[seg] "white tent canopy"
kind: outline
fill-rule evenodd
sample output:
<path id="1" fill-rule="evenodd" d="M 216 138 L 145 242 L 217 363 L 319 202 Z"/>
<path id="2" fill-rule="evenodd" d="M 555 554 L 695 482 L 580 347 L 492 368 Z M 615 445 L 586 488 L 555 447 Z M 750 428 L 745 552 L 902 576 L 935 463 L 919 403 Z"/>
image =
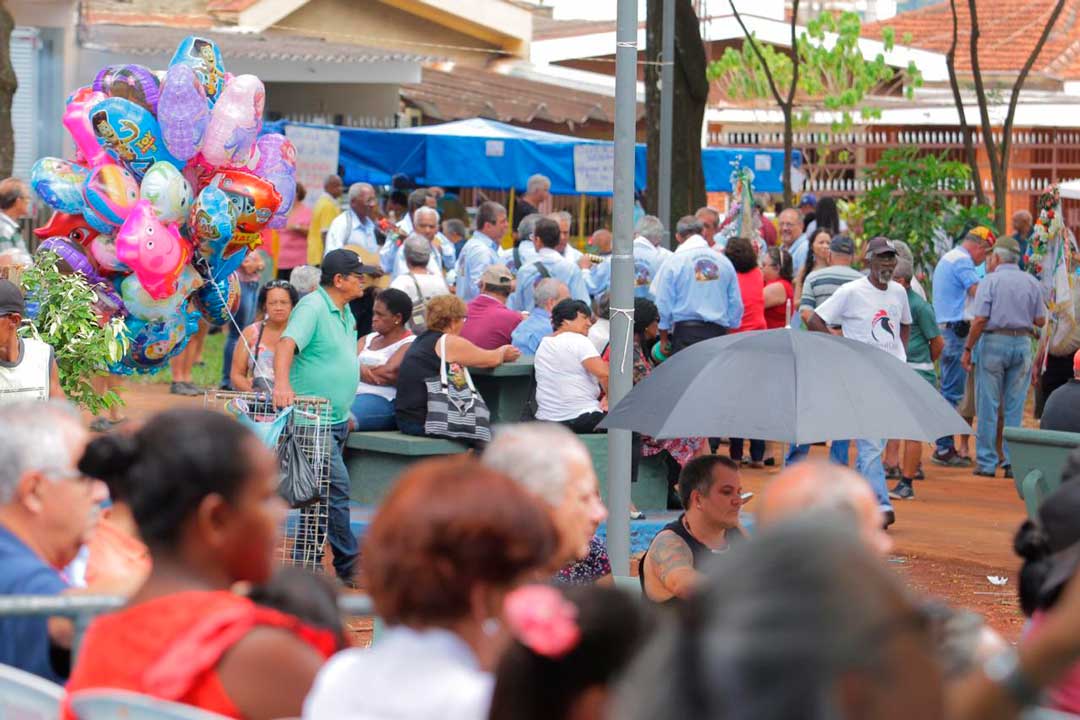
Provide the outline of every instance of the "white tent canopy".
<path id="1" fill-rule="evenodd" d="M 1061 198 L 1074 199 L 1080 200 L 1080 179 L 1076 179 L 1072 180 L 1066 181 L 1060 183 L 1059 188 Z"/>

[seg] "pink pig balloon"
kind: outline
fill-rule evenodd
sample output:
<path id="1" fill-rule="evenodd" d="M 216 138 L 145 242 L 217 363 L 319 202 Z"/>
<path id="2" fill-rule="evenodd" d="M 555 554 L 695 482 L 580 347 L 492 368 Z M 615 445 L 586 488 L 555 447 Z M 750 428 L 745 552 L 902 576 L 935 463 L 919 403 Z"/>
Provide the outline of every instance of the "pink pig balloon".
<path id="1" fill-rule="evenodd" d="M 130 268 L 148 294 L 154 299 L 161 300 L 176 292 L 178 278 L 192 257 L 192 246 L 179 234 L 179 226 L 175 224 L 164 225 L 157 217 L 148 201 L 140 200 L 134 207 L 116 235 L 116 259 Z"/>
<path id="2" fill-rule="evenodd" d="M 103 93 L 96 91 L 89 87 L 84 87 L 75 91 L 69 99 L 62 122 L 71 135 L 84 164 L 92 168 L 114 162 L 105 149 L 97 142 L 90 119 L 90 108 L 108 97 Z"/>

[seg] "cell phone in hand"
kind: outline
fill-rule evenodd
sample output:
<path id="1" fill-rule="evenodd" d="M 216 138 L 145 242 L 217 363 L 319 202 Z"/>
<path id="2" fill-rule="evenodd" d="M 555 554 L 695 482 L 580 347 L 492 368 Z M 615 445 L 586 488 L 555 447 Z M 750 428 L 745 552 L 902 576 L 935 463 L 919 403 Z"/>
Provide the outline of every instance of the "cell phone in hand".
<path id="1" fill-rule="evenodd" d="M 740 495 L 743 504 L 745 504 L 751 500 L 754 496 L 754 492 L 745 492 Z"/>

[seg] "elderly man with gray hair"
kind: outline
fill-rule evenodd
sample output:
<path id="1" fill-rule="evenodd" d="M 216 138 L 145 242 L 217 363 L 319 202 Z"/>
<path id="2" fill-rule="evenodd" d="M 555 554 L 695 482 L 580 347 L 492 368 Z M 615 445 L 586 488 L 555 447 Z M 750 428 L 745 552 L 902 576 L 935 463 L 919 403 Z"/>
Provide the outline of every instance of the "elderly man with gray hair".
<path id="1" fill-rule="evenodd" d="M 503 473 L 544 501 L 549 508 L 559 536 L 559 542 L 551 567 L 553 572 L 579 561 L 607 556 L 603 544 L 595 538 L 597 529 L 607 516 L 607 511 L 600 498 L 598 482 L 591 458 L 584 444 L 570 431 L 558 423 L 537 423 L 508 424 L 497 429 L 493 440 L 484 451 L 482 462 L 489 467 Z"/>
<path id="2" fill-rule="evenodd" d="M 65 403 L 53 401 L 45 404 L 23 401 L 0 407 L 0 595 L 56 595 L 70 592 L 69 583 L 62 571 L 73 562 L 96 524 L 99 504 L 108 496 L 104 484 L 83 476 L 76 467 L 89 438 L 75 409 Z M 0 663 L 18 668 L 61 684 L 68 674 L 72 636 L 72 624 L 64 619 L 35 616 L 0 617 Z M 116 586 L 98 590 L 117 592 Z"/>
<path id="3" fill-rule="evenodd" d="M 349 208 L 336 217 L 328 228 L 325 240 L 324 255 L 335 249 L 340 249 L 348 245 L 353 245 L 369 252 L 375 253 L 379 251 L 376 235 L 376 226 L 371 216 L 377 204 L 375 189 L 368 183 L 359 182 L 351 185 L 348 191 Z"/>
<path id="4" fill-rule="evenodd" d="M 635 228 L 635 237 L 633 243 L 633 252 L 635 272 L 635 296 L 655 300 L 649 287 L 664 261 L 673 253 L 661 245 L 664 234 L 663 224 L 656 216 L 646 215 L 639 220 Z"/>
<path id="5" fill-rule="evenodd" d="M 289 282 L 294 286 L 301 297 L 315 291 L 319 286 L 321 278 L 321 270 L 315 266 L 309 265 L 301 265 L 292 269 L 289 276 Z"/>
<path id="6" fill-rule="evenodd" d="M 539 213 L 540 207 L 550 195 L 551 182 L 549 178 L 541 174 L 533 174 L 528 178 L 525 191 L 516 197 L 514 207 L 514 219 L 520 219 L 530 214 Z"/>
<path id="7" fill-rule="evenodd" d="M 966 371 L 972 372 L 972 355 L 977 343 L 979 356 L 976 371 L 976 476 L 994 477 L 999 461 L 995 440 L 999 405 L 1004 404 L 1004 426 L 1020 426 L 1029 385 L 1032 359 L 1031 340 L 1036 328 L 1046 324 L 1046 309 L 1039 283 L 1033 276 L 1018 269 L 1019 245 L 1013 236 L 1004 236 L 997 241 L 987 261 L 989 274 L 977 287 L 972 310 L 974 317 L 965 344 L 961 361 Z M 1007 477 L 1012 477 L 1008 444 L 1002 440 L 1003 457 L 999 459 Z"/>
<path id="8" fill-rule="evenodd" d="M 551 320 L 551 310 L 562 300 L 570 297 L 569 289 L 566 284 L 554 278 L 546 278 L 539 281 L 534 289 L 533 298 L 534 306 L 525 319 L 512 332 L 511 343 L 526 355 L 534 355 L 542 339 L 552 333 Z"/>
<path id="9" fill-rule="evenodd" d="M 419 237 L 428 244 L 428 258 L 426 265 L 428 272 L 434 275 L 441 275 L 445 269 L 452 268 L 456 258 L 452 243 L 439 232 L 439 215 L 435 209 L 425 206 L 420 206 L 413 212 L 413 228 L 406 237 Z M 408 264 L 403 252 L 404 240 L 400 239 L 394 242 L 387 240 L 379 251 L 381 267 L 395 278 L 408 272 Z"/>
<path id="10" fill-rule="evenodd" d="M 499 251 L 499 261 L 507 266 L 515 276 L 523 266 L 536 262 L 538 258 L 535 246 L 534 232 L 537 222 L 544 216 L 534 213 L 520 218 L 512 248 L 504 248 Z"/>
<path id="11" fill-rule="evenodd" d="M 426 305 L 429 300 L 435 296 L 451 294 L 441 272 L 431 270 L 430 263 L 433 253 L 428 239 L 414 232 L 404 241 L 400 255 L 406 266 L 405 271 L 394 278 L 389 287 L 401 290 L 409 295 L 415 306 L 417 302 Z"/>

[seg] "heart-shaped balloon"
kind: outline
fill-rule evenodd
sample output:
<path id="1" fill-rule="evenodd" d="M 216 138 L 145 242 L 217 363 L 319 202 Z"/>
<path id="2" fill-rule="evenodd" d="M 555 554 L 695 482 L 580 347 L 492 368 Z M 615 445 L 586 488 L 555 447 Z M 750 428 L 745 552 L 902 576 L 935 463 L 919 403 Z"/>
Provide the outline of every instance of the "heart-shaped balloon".
<path id="1" fill-rule="evenodd" d="M 70 214 L 81 214 L 85 205 L 82 190 L 89 173 L 86 168 L 66 160 L 52 157 L 43 157 L 35 163 L 31 169 L 30 185 L 46 204 L 58 211 Z"/>

